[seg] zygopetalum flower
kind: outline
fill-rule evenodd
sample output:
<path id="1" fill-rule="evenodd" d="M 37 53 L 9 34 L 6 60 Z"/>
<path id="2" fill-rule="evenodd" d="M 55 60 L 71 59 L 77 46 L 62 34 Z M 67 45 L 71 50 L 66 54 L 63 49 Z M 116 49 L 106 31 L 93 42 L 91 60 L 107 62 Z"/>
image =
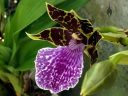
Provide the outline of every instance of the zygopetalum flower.
<path id="1" fill-rule="evenodd" d="M 35 40 L 46 40 L 59 47 L 54 48 L 43 48 L 38 51 L 35 62 L 35 66 L 36 70 L 35 79 L 37 85 L 41 88 L 45 90 L 50 90 L 52 94 L 53 93 L 57 93 L 60 92 L 64 90 L 68 90 L 69 88 L 73 88 L 78 82 L 80 77 L 81 77 L 83 66 L 83 56 L 84 50 L 91 59 L 92 63 L 94 63 L 95 62 L 97 57 L 98 57 L 96 48 L 95 48 L 97 43 L 101 38 L 102 37 L 98 32 L 93 29 L 92 25 L 89 20 L 85 19 L 82 19 L 72 10 L 68 12 L 57 8 L 50 4 L 46 3 L 47 11 L 50 17 L 53 21 L 55 21 L 61 25 L 63 27 L 55 27 L 46 29 L 39 33 L 35 34 L 27 34 L 29 37 Z"/>

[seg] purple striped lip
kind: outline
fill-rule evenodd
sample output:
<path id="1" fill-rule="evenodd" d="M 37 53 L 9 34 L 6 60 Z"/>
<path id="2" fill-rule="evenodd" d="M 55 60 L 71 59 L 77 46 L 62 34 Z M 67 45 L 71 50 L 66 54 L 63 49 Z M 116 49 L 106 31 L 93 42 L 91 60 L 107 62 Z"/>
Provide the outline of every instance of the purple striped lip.
<path id="1" fill-rule="evenodd" d="M 64 90 L 68 90 L 69 88 L 73 88 L 78 82 L 80 77 L 81 77 L 83 66 L 83 50 L 85 45 L 81 43 L 82 44 L 76 44 L 75 40 L 71 40 L 69 44 L 69 46 L 59 46 L 56 48 L 43 48 L 38 51 L 35 62 L 35 66 L 36 70 L 35 79 L 37 86 L 41 88 L 42 89 L 46 90 L 50 90 L 51 93 L 58 93 Z"/>

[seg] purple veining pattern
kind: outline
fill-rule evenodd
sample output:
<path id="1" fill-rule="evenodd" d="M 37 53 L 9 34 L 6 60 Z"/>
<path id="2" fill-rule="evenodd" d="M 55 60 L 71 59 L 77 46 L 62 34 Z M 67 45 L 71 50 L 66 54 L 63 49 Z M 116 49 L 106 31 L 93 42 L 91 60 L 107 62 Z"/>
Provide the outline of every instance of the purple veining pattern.
<path id="1" fill-rule="evenodd" d="M 74 44 L 70 44 L 70 46 L 59 46 L 56 48 L 43 48 L 39 50 L 37 56 L 36 55 L 35 66 L 36 70 L 35 79 L 37 86 L 41 88 L 42 89 L 46 90 L 50 90 L 51 93 L 58 93 L 64 90 L 68 90 L 69 88 L 73 88 L 78 82 L 80 77 L 81 77 L 83 66 L 83 53 L 84 45 L 82 44 L 76 44 L 72 43 Z"/>

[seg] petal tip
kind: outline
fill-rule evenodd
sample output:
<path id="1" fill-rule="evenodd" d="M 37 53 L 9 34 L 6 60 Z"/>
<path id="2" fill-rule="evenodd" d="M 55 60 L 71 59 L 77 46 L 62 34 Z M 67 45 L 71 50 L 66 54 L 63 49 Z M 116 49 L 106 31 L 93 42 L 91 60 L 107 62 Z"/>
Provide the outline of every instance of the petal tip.
<path id="1" fill-rule="evenodd" d="M 36 33 L 36 35 L 25 32 L 27 36 L 33 40 L 40 40 L 38 35 Z"/>
<path id="2" fill-rule="evenodd" d="M 51 5 L 47 2 L 45 2 L 47 8 L 48 5 Z"/>
<path id="3" fill-rule="evenodd" d="M 47 10 L 48 11 L 49 11 L 53 8 L 55 7 L 51 4 L 47 2 L 45 2 Z"/>

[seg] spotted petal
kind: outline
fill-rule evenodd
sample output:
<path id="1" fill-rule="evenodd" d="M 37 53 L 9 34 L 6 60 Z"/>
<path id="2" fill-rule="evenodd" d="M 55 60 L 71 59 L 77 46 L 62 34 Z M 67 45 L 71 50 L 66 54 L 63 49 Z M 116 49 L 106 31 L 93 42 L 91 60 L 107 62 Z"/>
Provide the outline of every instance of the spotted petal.
<path id="1" fill-rule="evenodd" d="M 80 24 L 79 20 L 76 18 L 72 12 L 65 11 L 61 9 L 59 9 L 54 6 L 47 3 L 46 4 L 48 13 L 52 20 L 57 22 L 67 29 L 73 32 L 78 32 L 78 30 L 79 30 L 81 25 Z"/>
<path id="2" fill-rule="evenodd" d="M 72 44 L 72 42 L 71 41 L 69 46 L 59 46 L 56 48 L 43 48 L 39 50 L 35 61 L 36 73 L 35 77 L 36 83 L 40 88 L 46 90 L 50 90 L 52 94 L 53 93 L 58 93 L 64 90 L 68 90 L 69 88 L 73 88 L 78 82 L 78 81 L 81 76 L 83 65 L 83 53 L 84 45 L 82 44 Z"/>
<path id="3" fill-rule="evenodd" d="M 93 32 L 93 27 L 89 19 L 84 19 L 79 16 L 74 10 L 69 11 L 76 17 L 74 18 L 78 18 L 77 19 L 80 23 L 81 27 L 80 25 L 81 29 L 80 27 L 80 32 L 85 36 L 87 36 L 85 35 Z"/>
<path id="4" fill-rule="evenodd" d="M 98 57 L 98 55 L 96 47 L 97 43 L 101 40 L 102 37 L 100 33 L 96 31 L 94 31 L 91 36 L 90 36 L 88 40 L 88 45 L 90 46 L 86 47 L 85 51 L 86 49 L 87 53 L 88 57 L 89 56 L 91 60 L 91 64 L 95 63 Z"/>
<path id="5" fill-rule="evenodd" d="M 60 46 L 68 45 L 70 40 L 71 40 L 72 36 L 71 38 L 71 34 L 73 33 L 68 30 L 64 28 L 55 27 L 53 28 L 49 28 L 45 30 L 42 31 L 42 32 L 35 34 L 28 34 L 27 32 L 27 34 L 31 39 L 36 40 L 47 40 L 51 43 L 55 45 L 62 45 Z"/>
<path id="6" fill-rule="evenodd" d="M 95 45 L 101 40 L 102 36 L 98 31 L 94 31 L 94 33 L 89 37 L 88 44 L 93 46 L 97 46 Z"/>
<path id="7" fill-rule="evenodd" d="M 82 32 L 84 35 L 88 34 L 93 32 L 93 27 L 91 23 L 88 19 L 83 19 L 85 20 L 80 20 Z"/>
<path id="8" fill-rule="evenodd" d="M 94 64 L 96 61 L 98 57 L 98 55 L 96 47 L 93 46 L 93 47 L 88 48 L 87 51 L 89 56 L 91 60 L 91 64 Z"/>

